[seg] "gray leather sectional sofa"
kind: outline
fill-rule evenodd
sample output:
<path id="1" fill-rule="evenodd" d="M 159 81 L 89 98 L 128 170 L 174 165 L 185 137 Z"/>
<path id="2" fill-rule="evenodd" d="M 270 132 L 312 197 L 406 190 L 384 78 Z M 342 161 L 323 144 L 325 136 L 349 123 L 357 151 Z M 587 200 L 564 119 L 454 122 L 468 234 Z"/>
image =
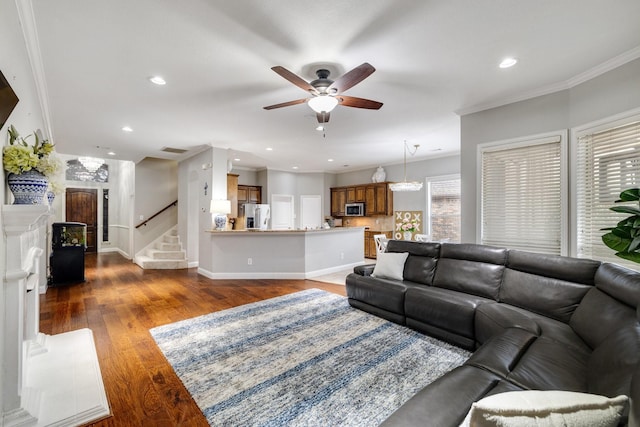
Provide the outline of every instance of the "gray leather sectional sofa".
<path id="1" fill-rule="evenodd" d="M 634 427 L 640 425 L 640 310 L 640 273 L 612 264 L 591 260 L 538 254 L 481 245 L 425 243 L 391 240 L 386 252 L 408 253 L 402 280 L 370 277 L 375 265 L 358 266 L 346 279 L 347 296 L 352 306 L 475 352 L 464 365 L 453 370 L 420 391 L 387 419 L 382 426 L 457 426 L 463 421 L 473 402 L 497 393 L 520 390 L 569 390 L 613 397 L 623 394 L 630 397 L 630 411 L 623 421 Z"/>

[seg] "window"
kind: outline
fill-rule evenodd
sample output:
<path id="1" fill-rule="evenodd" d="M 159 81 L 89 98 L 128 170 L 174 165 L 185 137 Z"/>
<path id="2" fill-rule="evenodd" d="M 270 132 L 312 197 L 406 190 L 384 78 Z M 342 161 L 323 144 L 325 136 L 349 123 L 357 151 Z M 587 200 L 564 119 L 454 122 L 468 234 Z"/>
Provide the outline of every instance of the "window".
<path id="1" fill-rule="evenodd" d="M 480 241 L 484 244 L 551 254 L 564 254 L 565 241 L 563 231 L 566 223 L 565 192 L 564 146 L 565 132 L 528 138 L 523 140 L 480 145 L 481 212 Z"/>
<path id="2" fill-rule="evenodd" d="M 453 176 L 433 177 L 427 178 L 427 215 L 428 227 L 426 231 L 430 236 L 430 240 L 437 241 L 460 242 L 461 229 L 460 212 L 460 192 L 461 183 L 459 175 Z"/>
<path id="3" fill-rule="evenodd" d="M 604 245 L 600 237 L 607 232 L 600 229 L 614 226 L 629 215 L 615 213 L 609 209 L 619 197 L 620 192 L 627 189 L 640 186 L 640 115 L 577 132 L 576 150 L 577 154 L 576 177 L 576 209 L 577 213 L 576 256 L 614 262 L 638 270 L 638 264 L 617 257 L 613 250 Z"/>

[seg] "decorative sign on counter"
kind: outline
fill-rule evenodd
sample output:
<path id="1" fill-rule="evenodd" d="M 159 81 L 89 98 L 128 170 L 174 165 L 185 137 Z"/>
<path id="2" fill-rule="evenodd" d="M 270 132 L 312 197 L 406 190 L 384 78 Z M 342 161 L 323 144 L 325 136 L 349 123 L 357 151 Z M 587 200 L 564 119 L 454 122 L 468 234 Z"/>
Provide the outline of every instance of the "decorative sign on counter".
<path id="1" fill-rule="evenodd" d="M 413 240 L 415 234 L 420 234 L 422 231 L 422 211 L 394 211 L 395 224 L 394 231 L 394 239 L 399 240 Z"/>

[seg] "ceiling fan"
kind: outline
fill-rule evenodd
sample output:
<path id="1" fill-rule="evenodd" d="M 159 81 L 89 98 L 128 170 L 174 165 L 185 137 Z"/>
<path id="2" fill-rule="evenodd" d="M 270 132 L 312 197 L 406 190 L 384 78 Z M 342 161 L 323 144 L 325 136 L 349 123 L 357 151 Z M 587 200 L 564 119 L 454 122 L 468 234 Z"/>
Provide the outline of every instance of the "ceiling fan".
<path id="1" fill-rule="evenodd" d="M 318 69 L 316 73 L 318 79 L 308 82 L 281 66 L 273 66 L 272 70 L 295 85 L 310 93 L 312 97 L 267 106 L 263 108 L 268 110 L 306 103 L 315 111 L 318 122 L 322 124 L 329 122 L 330 112 L 338 105 L 357 108 L 374 109 L 380 109 L 383 103 L 367 99 L 342 95 L 342 93 L 359 83 L 374 72 L 375 68 L 368 63 L 364 63 L 334 80 L 329 79 L 330 72 L 326 69 Z"/>

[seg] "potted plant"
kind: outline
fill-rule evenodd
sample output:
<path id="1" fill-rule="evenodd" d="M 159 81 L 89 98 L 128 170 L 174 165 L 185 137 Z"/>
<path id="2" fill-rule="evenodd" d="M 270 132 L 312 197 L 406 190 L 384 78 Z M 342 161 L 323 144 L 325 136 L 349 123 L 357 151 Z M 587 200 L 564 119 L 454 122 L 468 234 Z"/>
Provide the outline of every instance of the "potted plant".
<path id="1" fill-rule="evenodd" d="M 616 227 L 612 227 L 601 229 L 610 231 L 601 237 L 606 246 L 616 251 L 615 255 L 621 258 L 635 262 L 640 263 L 640 188 L 631 188 L 620 193 L 620 199 L 614 203 L 631 202 L 637 202 L 635 206 L 614 206 L 609 209 L 615 212 L 631 214 L 632 215 L 619 222 Z"/>
<path id="2" fill-rule="evenodd" d="M 41 204 L 48 187 L 48 177 L 54 175 L 61 167 L 61 162 L 55 155 L 54 146 L 45 139 L 41 139 L 37 132 L 33 133 L 35 141 L 31 146 L 26 140 L 33 135 L 21 137 L 15 127 L 11 125 L 8 130 L 9 145 L 3 147 L 3 167 L 9 173 L 7 179 L 8 185 L 14 196 L 14 204 Z"/>

